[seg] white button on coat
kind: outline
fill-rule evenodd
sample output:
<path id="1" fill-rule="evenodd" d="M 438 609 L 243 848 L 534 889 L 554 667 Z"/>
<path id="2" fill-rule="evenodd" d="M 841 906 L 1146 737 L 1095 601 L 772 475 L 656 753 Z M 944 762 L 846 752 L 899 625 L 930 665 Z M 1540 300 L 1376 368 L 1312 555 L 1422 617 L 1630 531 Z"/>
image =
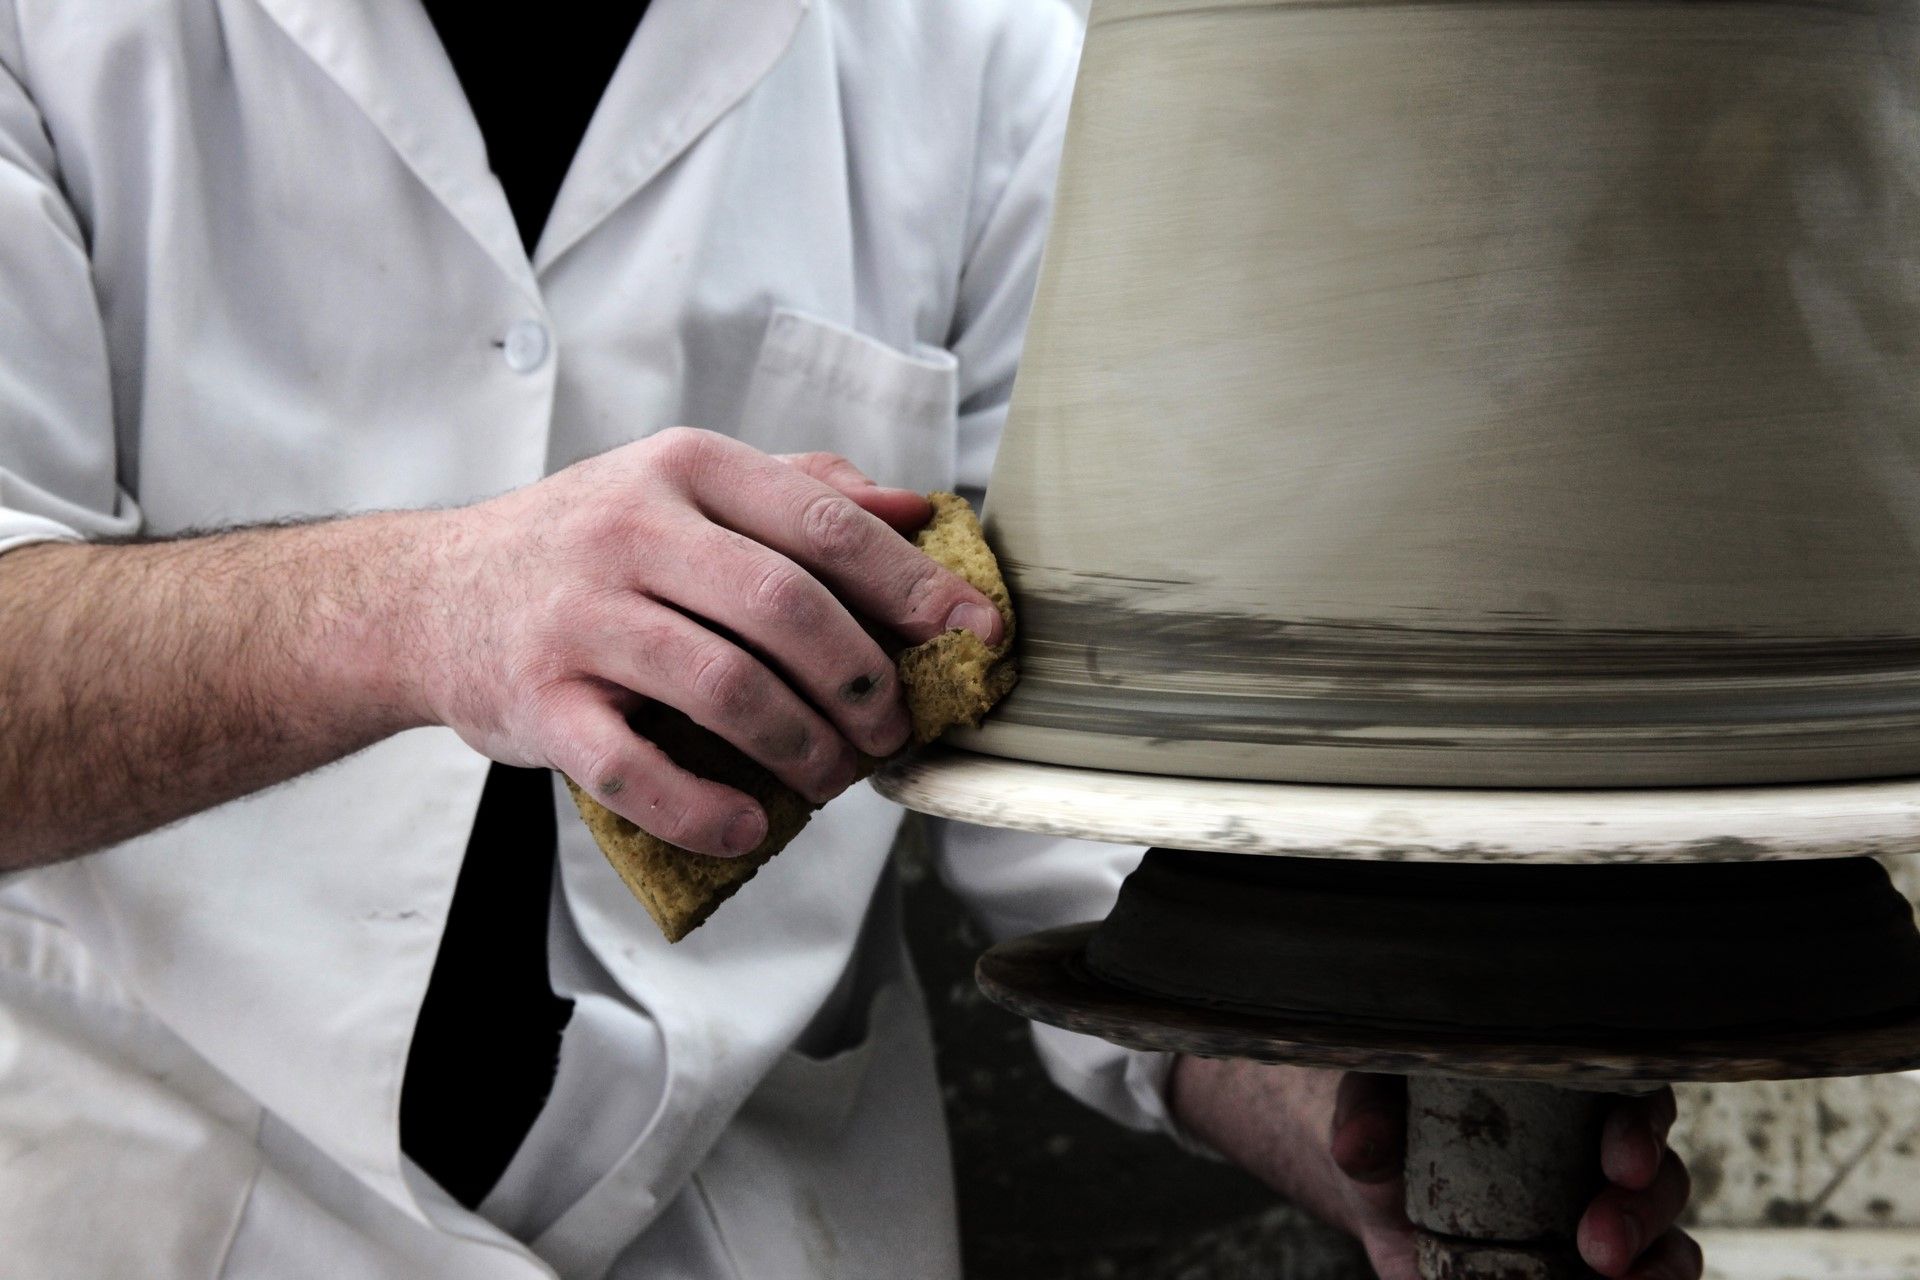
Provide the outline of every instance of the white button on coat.
<path id="1" fill-rule="evenodd" d="M 513 372 L 523 374 L 534 372 L 546 362 L 551 348 L 551 342 L 547 327 L 539 321 L 524 318 L 509 327 L 502 343 L 503 357 L 507 365 Z"/>
<path id="2" fill-rule="evenodd" d="M 530 262 L 455 77 L 421 4 L 345 0 L 168 0 L 164 3 L 5 5 L 0 28 L 0 545 L 351 511 L 455 505 L 538 480 L 541 471 L 684 422 L 732 433 L 779 452 L 844 451 L 889 484 L 983 486 L 1003 419 L 1040 255 L 1078 33 L 1055 0 L 656 0 L 612 79 Z M 0 1153 L 0 1223 L 7 1275 L 273 1280 L 684 1276 L 957 1278 L 953 1204 L 928 1040 L 886 895 L 897 809 L 863 786 L 825 808 L 792 847 L 687 942 L 668 947 L 568 810 L 561 815 L 561 906 L 615 986 L 609 1010 L 658 1028 L 657 1106 L 614 1170 L 571 1170 L 590 1188 L 528 1247 L 411 1175 L 397 1148 L 398 1085 L 488 765 L 449 730 L 404 733 L 326 769 L 84 861 L 9 879 L 0 900 Z M 999 933 L 1099 916 L 1131 854 L 1007 834 L 952 859 L 965 895 Z M 1149 1059 L 1081 1039 L 1049 1060 L 1062 1082 L 1136 1124 L 1160 1122 Z M 549 395 L 501 395 L 501 364 L 552 378 Z"/>

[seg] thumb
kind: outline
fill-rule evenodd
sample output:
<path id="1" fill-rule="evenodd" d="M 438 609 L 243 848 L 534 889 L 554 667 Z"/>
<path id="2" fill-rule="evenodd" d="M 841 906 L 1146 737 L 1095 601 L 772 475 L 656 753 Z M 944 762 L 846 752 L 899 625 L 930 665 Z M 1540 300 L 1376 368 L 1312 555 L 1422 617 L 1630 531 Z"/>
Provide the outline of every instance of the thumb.
<path id="1" fill-rule="evenodd" d="M 1405 1153 L 1407 1096 L 1404 1076 L 1351 1072 L 1343 1075 L 1337 1090 L 1329 1143 L 1330 1152 L 1337 1167 L 1351 1179 L 1370 1184 L 1390 1182 L 1401 1175 Z"/>

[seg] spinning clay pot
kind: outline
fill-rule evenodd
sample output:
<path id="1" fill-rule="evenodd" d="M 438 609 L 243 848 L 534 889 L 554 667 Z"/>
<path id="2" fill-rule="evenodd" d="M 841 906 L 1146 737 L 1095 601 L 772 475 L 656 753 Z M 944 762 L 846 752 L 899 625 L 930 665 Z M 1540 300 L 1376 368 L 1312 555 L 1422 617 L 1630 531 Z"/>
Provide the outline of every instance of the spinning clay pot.
<path id="1" fill-rule="evenodd" d="M 1080 77 L 1044 275 L 987 514 L 1022 619 L 1021 686 L 968 747 L 1019 759 L 1143 772 L 1271 780 L 1462 786 L 1634 786 L 1831 779 L 1920 772 L 1920 408 L 1920 67 L 1910 3 L 1274 3 L 1249 0 L 1097 0 Z"/>

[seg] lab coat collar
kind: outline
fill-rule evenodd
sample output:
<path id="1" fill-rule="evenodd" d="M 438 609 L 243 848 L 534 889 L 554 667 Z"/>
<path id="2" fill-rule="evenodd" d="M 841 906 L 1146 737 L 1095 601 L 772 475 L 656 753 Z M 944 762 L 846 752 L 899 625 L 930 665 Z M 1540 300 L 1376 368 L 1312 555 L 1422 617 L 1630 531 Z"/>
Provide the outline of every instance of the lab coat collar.
<path id="1" fill-rule="evenodd" d="M 812 0 L 652 0 L 651 8 L 615 72 L 562 185 L 535 254 L 535 269 L 545 269 L 656 177 L 766 77 L 791 45 Z"/>
<path id="2" fill-rule="evenodd" d="M 787 50 L 812 0 L 653 0 L 651 11 L 620 62 L 563 183 L 536 253 L 541 268 L 556 259 L 655 177 L 759 83 Z M 540 293 L 507 201 L 488 165 L 485 144 L 454 69 L 422 4 L 410 0 L 257 0 L 279 25 L 357 104 L 416 174 L 511 279 L 536 300 Z"/>
<path id="3" fill-rule="evenodd" d="M 404 161 L 515 284 L 536 301 L 540 295 L 506 197 L 489 166 L 484 141 L 455 72 L 423 5 L 416 0 L 257 0 L 260 5 L 301 49 L 327 73 L 382 133 Z"/>

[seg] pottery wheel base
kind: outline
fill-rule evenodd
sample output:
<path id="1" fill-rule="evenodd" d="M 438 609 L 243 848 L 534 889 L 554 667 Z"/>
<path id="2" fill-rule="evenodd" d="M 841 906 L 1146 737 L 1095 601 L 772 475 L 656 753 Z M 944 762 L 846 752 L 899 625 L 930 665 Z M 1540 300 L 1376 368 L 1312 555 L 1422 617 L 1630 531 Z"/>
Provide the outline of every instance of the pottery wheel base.
<path id="1" fill-rule="evenodd" d="M 1402 1074 L 1409 1076 L 1408 1211 L 1418 1229 L 1417 1256 L 1423 1280 L 1593 1280 L 1573 1247 L 1575 1225 L 1599 1182 L 1592 1152 L 1613 1091 L 1634 1092 L 1664 1081 L 1737 1081 L 1873 1074 L 1920 1067 L 1920 1011 L 1834 1028 L 1803 1028 L 1756 1035 L 1503 1034 L 1380 1026 L 1192 1006 L 1107 984 L 1087 969 L 1084 952 L 1097 924 L 1057 929 L 998 945 L 981 957 L 975 976 L 992 1001 L 1024 1017 L 1139 1049 Z"/>
<path id="2" fill-rule="evenodd" d="M 1322 1019 L 1296 1019 L 1191 1006 L 1114 987 L 1092 976 L 1084 962 L 1085 947 L 1098 925 L 1088 924 L 1052 930 L 995 946 L 979 960 L 975 976 L 988 999 L 1024 1017 L 1139 1049 L 1344 1069 L 1537 1081 L 1601 1089 L 1646 1082 L 1782 1080 L 1886 1073 L 1920 1068 L 1920 1010 L 1841 1027 L 1720 1036 L 1677 1033 L 1635 1036 L 1608 1032 L 1503 1033 L 1370 1026 Z"/>
<path id="3" fill-rule="evenodd" d="M 1920 1007 L 1920 936 L 1911 906 L 1879 863 L 1865 858 L 1680 865 L 1391 864 L 1153 849 L 1128 878 L 1084 958 L 1091 975 L 1110 984 L 1187 1003 L 1373 1025 L 1530 1031 L 1586 1026 L 1608 1031 L 1754 1033 L 1850 1023 Z"/>

